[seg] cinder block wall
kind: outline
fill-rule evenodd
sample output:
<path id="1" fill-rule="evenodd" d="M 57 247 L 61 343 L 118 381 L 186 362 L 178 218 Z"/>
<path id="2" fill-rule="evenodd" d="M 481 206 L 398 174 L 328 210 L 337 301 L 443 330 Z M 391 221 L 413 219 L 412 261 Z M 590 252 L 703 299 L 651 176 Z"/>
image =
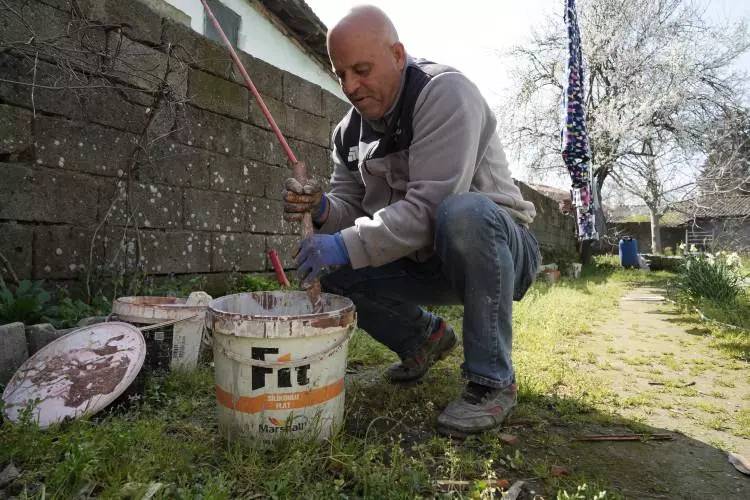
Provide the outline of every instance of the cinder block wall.
<path id="1" fill-rule="evenodd" d="M 565 215 L 559 209 L 558 202 L 534 190 L 522 182 L 516 181 L 525 199 L 534 203 L 538 215 L 530 228 L 538 240 L 545 262 L 554 262 L 554 258 L 567 255 L 574 256 L 577 252 L 576 223 L 573 215 Z"/>
<path id="2" fill-rule="evenodd" d="M 148 273 L 220 273 L 269 270 L 265 250 L 276 247 L 287 264 L 299 228 L 282 221 L 281 183 L 289 174 L 286 158 L 248 90 L 241 84 L 225 49 L 182 25 L 161 17 L 140 3 L 109 0 L 7 0 L 12 10 L 0 8 L 0 79 L 0 131 L 0 249 L 21 278 L 71 280 L 91 272 L 108 273 L 139 268 Z M 321 181 L 328 179 L 330 138 L 334 124 L 347 112 L 347 104 L 319 87 L 243 53 L 241 58 L 295 152 Z"/>
<path id="3" fill-rule="evenodd" d="M 163 18 L 139 2 L 107 0 L 5 0 L 11 9 L 0 8 L 0 105 L 0 249 L 21 278 L 77 282 L 137 271 L 155 275 L 201 273 L 219 279 L 231 271 L 270 271 L 265 251 L 276 247 L 287 266 L 300 228 L 282 221 L 281 183 L 289 174 L 286 158 L 249 92 L 242 86 L 225 49 L 181 24 Z M 305 161 L 314 176 L 325 183 L 330 173 L 330 138 L 333 128 L 349 107 L 346 102 L 308 82 L 243 53 L 241 57 L 296 154 Z M 540 215 L 533 227 L 543 246 L 575 250 L 573 219 L 560 214 L 555 202 L 524 186 L 524 195 L 536 203 Z"/>

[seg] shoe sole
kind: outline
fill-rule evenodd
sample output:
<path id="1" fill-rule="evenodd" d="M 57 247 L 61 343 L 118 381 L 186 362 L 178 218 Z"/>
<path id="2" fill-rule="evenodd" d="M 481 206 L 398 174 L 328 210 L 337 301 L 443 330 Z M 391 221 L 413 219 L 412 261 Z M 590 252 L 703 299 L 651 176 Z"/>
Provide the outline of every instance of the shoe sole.
<path id="1" fill-rule="evenodd" d="M 404 385 L 413 384 L 417 382 L 423 378 L 436 363 L 446 358 L 457 346 L 458 342 L 458 339 L 454 332 L 453 343 L 438 355 L 423 374 L 415 377 L 403 379 L 392 379 L 386 375 L 386 379 L 392 384 L 399 385 Z"/>
<path id="2" fill-rule="evenodd" d="M 507 413 L 502 421 L 497 424 L 487 428 L 483 429 L 471 430 L 473 431 L 460 430 L 442 425 L 438 423 L 436 427 L 438 433 L 446 437 L 458 439 L 462 440 L 465 439 L 471 435 L 476 435 L 488 432 L 500 430 L 512 414 L 515 407 L 513 407 Z"/>

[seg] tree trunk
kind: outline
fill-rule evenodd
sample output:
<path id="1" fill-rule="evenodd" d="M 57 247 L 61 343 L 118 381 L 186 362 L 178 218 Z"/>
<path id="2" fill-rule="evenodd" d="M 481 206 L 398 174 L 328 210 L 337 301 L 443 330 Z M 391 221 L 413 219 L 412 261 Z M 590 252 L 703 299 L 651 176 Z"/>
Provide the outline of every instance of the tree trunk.
<path id="1" fill-rule="evenodd" d="M 579 247 L 580 263 L 583 265 L 587 265 L 593 263 L 593 246 L 594 240 L 584 240 L 579 243 Z"/>
<path id="2" fill-rule="evenodd" d="M 660 218 L 661 216 L 656 210 L 650 209 L 651 227 L 651 253 L 656 254 L 661 254 L 662 252 L 661 236 L 660 231 Z"/>
<path id="3" fill-rule="evenodd" d="M 601 202 L 601 189 L 607 173 L 598 176 L 595 172 L 592 184 L 593 193 L 595 201 L 595 227 L 599 235 L 600 240 L 584 240 L 579 243 L 579 251 L 580 261 L 584 266 L 593 262 L 593 256 L 596 251 L 601 251 L 601 240 L 606 234 L 607 230 L 605 214 Z"/>

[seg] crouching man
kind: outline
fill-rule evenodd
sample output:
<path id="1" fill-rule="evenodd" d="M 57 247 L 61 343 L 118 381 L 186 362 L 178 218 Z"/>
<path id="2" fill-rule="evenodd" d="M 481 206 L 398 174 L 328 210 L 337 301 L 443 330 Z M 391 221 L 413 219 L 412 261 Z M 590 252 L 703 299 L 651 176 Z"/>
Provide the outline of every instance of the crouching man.
<path id="1" fill-rule="evenodd" d="M 299 219 L 304 211 L 311 211 L 318 233 L 302 242 L 296 261 L 303 280 L 319 278 L 325 291 L 349 297 L 357 306 L 359 326 L 398 355 L 401 361 L 388 369 L 385 377 L 394 383 L 418 380 L 457 345 L 455 331 L 443 319 L 423 309 L 419 305 L 464 304 L 462 372 L 468 383 L 461 397 L 449 404 L 438 418 L 438 431 L 456 436 L 497 428 L 516 404 L 517 392 L 512 362 L 512 301 L 521 299 L 535 277 L 540 262 L 537 242 L 527 227 L 536 214 L 533 204 L 524 200 L 512 177 L 496 130 L 495 116 L 473 82 L 453 68 L 408 56 L 389 18 L 374 6 L 355 7 L 327 33 L 329 57 L 343 91 L 353 106 L 334 132 L 333 172 L 329 191 L 324 193 L 313 183 L 303 186 L 291 178 L 286 181 L 285 210 L 289 219 Z"/>

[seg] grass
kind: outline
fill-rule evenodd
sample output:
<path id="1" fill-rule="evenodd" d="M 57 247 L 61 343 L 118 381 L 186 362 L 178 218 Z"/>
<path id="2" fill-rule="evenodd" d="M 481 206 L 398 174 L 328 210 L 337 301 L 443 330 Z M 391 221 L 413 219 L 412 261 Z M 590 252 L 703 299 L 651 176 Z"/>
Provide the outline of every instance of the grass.
<path id="1" fill-rule="evenodd" d="M 615 413 L 621 402 L 590 369 L 596 358 L 574 355 L 577 346 L 616 305 L 624 289 L 642 283 L 661 284 L 669 275 L 619 270 L 609 262 L 601 259 L 597 265 L 585 268 L 582 279 L 555 284 L 537 283 L 514 309 L 514 359 L 520 391 L 518 410 L 511 421 L 526 422 L 508 432 L 523 432 L 525 441 L 517 447 L 506 444 L 493 432 L 455 443 L 436 434 L 434 424 L 437 414 L 461 389 L 459 370 L 462 354 L 458 351 L 432 369 L 422 384 L 394 388 L 378 378 L 379 371 L 396 357 L 361 331 L 354 334 L 350 344 L 349 366 L 359 372 L 347 388 L 345 424 L 340 431 L 326 442 L 284 441 L 267 450 L 225 442 L 219 437 L 214 415 L 213 374 L 211 368 L 150 378 L 142 399 L 92 418 L 70 422 L 42 431 L 29 422 L 20 425 L 0 424 L 0 466 L 13 462 L 23 473 L 7 493 L 23 498 L 65 498 L 90 495 L 108 498 L 140 498 L 156 489 L 155 498 L 350 498 L 408 498 L 450 495 L 490 498 L 489 479 L 537 478 L 530 482 L 538 493 L 557 498 L 620 498 L 605 473 L 591 463 L 578 462 L 570 475 L 552 475 L 552 465 L 573 466 L 565 451 L 570 445 L 570 435 L 591 426 L 624 426 L 636 432 L 645 428 L 639 421 L 622 419 Z M 461 307 L 434 308 L 461 333 Z M 436 480 L 470 480 L 470 488 L 446 492 L 437 486 Z M 645 406 L 647 401 L 632 398 L 624 403 Z M 743 414 L 740 420 L 747 429 L 750 416 Z"/>

